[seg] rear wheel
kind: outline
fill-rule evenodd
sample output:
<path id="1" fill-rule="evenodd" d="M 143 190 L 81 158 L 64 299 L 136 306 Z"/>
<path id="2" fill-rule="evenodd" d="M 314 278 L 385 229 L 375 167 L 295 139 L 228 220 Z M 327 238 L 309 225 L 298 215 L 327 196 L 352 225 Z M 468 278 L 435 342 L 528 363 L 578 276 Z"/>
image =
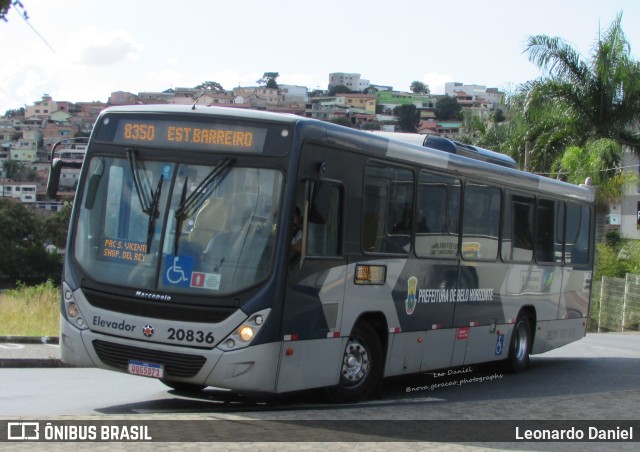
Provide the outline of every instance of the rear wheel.
<path id="1" fill-rule="evenodd" d="M 342 359 L 340 379 L 339 384 L 328 389 L 329 398 L 335 402 L 355 402 L 365 399 L 375 388 L 381 379 L 383 367 L 383 354 L 380 340 L 374 329 L 367 323 L 359 323 L 354 328 L 347 342 Z"/>
<path id="2" fill-rule="evenodd" d="M 509 355 L 507 359 L 507 369 L 515 373 L 521 372 L 529 368 L 529 360 L 531 340 L 531 332 L 529 319 L 526 315 L 520 314 L 517 319 L 512 333 L 509 350 Z"/>

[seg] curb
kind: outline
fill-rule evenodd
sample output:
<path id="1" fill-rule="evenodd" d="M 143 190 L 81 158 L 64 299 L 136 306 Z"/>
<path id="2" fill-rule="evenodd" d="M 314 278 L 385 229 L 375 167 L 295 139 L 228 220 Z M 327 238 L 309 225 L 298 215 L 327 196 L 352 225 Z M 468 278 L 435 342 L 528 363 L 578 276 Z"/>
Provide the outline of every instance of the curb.
<path id="1" fill-rule="evenodd" d="M 69 365 L 62 363 L 60 359 L 50 358 L 0 358 L 0 368 L 4 369 L 7 368 L 71 368 L 76 366 Z M 54 345 L 59 344 L 59 337 L 55 336 L 50 337 L 48 336 L 0 336 L 0 343 L 28 344 L 39 345 L 53 344 Z"/>
<path id="2" fill-rule="evenodd" d="M 72 368 L 76 366 L 74 366 L 63 363 L 58 359 L 19 359 L 12 358 L 8 359 L 0 359 L 0 368 Z"/>
<path id="3" fill-rule="evenodd" d="M 43 337 L 35 336 L 0 336 L 0 343 L 10 343 L 33 344 L 59 344 L 59 337 L 55 336 L 41 336 Z"/>

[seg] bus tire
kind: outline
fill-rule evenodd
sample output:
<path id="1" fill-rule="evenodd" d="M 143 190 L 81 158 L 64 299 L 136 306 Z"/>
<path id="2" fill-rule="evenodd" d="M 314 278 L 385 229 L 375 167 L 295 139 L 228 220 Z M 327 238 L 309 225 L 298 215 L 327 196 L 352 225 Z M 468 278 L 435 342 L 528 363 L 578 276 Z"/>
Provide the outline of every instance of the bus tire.
<path id="1" fill-rule="evenodd" d="M 506 363 L 507 370 L 513 373 L 519 373 L 524 371 L 529 368 L 530 359 L 529 361 L 531 342 L 531 331 L 530 322 L 528 316 L 520 314 L 517 319 L 511 337 L 509 349 L 509 354 Z"/>
<path id="2" fill-rule="evenodd" d="M 189 383 L 165 380 L 160 380 L 163 384 L 173 389 L 178 392 L 191 393 L 199 392 L 203 390 L 206 386 Z"/>
<path id="3" fill-rule="evenodd" d="M 380 339 L 371 325 L 362 321 L 355 326 L 347 342 L 342 358 L 339 384 L 329 388 L 327 392 L 330 400 L 339 403 L 348 403 L 364 400 L 377 386 L 381 379 L 383 368 L 383 353 Z"/>

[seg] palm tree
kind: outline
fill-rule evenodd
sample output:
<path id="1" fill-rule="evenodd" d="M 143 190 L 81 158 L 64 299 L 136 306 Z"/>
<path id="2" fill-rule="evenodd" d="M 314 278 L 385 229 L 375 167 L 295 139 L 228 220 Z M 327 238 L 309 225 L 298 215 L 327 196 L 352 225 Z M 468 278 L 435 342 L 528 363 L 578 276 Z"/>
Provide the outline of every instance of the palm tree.
<path id="1" fill-rule="evenodd" d="M 593 48 L 589 59 L 584 59 L 579 52 L 561 38 L 542 35 L 529 37 L 525 51 L 531 61 L 544 71 L 546 76 L 530 83 L 526 95 L 526 111 L 532 115 L 542 115 L 547 121 L 541 129 L 534 146 L 535 151 L 544 157 L 544 166 L 551 164 L 550 169 L 564 168 L 570 172 L 562 178 L 581 177 L 588 173 L 597 185 L 596 189 L 599 205 L 606 206 L 607 202 L 620 198 L 627 178 L 619 169 L 623 146 L 629 146 L 640 156 L 640 135 L 637 128 L 640 118 L 640 63 L 632 58 L 629 44 L 622 29 L 622 13 L 619 13 L 604 33 L 600 34 Z M 606 208 L 599 208 L 596 229 L 602 226 Z"/>
<path id="2" fill-rule="evenodd" d="M 525 50 L 530 60 L 546 73 L 547 77 L 531 83 L 528 92 L 528 104 L 530 108 L 552 108 L 567 119 L 553 122 L 553 133 L 547 137 L 555 137 L 554 143 L 583 145 L 588 141 L 600 138 L 610 138 L 621 144 L 634 147 L 636 152 L 640 152 L 640 134 L 633 129 L 640 119 L 640 64 L 632 58 L 629 44 L 621 27 L 622 13 L 619 13 L 604 34 L 600 36 L 593 48 L 590 60 L 586 60 L 572 47 L 561 38 L 542 35 L 529 37 Z"/>

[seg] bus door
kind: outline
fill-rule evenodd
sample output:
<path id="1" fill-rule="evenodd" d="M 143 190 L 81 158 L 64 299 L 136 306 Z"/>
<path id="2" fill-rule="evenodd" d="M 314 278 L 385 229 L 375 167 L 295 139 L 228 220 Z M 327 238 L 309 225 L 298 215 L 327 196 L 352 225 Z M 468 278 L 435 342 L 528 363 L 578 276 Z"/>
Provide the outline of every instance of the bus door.
<path id="1" fill-rule="evenodd" d="M 454 296 L 455 306 L 455 340 L 451 366 L 495 360 L 507 357 L 507 344 L 508 334 L 496 327 L 505 323 L 504 312 L 500 295 L 500 289 L 508 271 L 499 259 L 499 238 L 502 194 L 499 188 L 479 183 L 469 182 L 465 184 L 463 208 L 461 247 L 460 253 L 461 261 L 457 290 Z"/>
<path id="2" fill-rule="evenodd" d="M 299 172 L 297 180 L 291 239 L 283 317 L 283 334 L 284 342 L 278 384 L 278 392 L 311 387 L 335 385 L 339 376 L 343 348 L 340 331 L 347 268 L 343 248 L 344 186 L 341 179 L 346 176 L 347 165 L 340 165 L 338 151 L 314 145 L 303 146 Z"/>

